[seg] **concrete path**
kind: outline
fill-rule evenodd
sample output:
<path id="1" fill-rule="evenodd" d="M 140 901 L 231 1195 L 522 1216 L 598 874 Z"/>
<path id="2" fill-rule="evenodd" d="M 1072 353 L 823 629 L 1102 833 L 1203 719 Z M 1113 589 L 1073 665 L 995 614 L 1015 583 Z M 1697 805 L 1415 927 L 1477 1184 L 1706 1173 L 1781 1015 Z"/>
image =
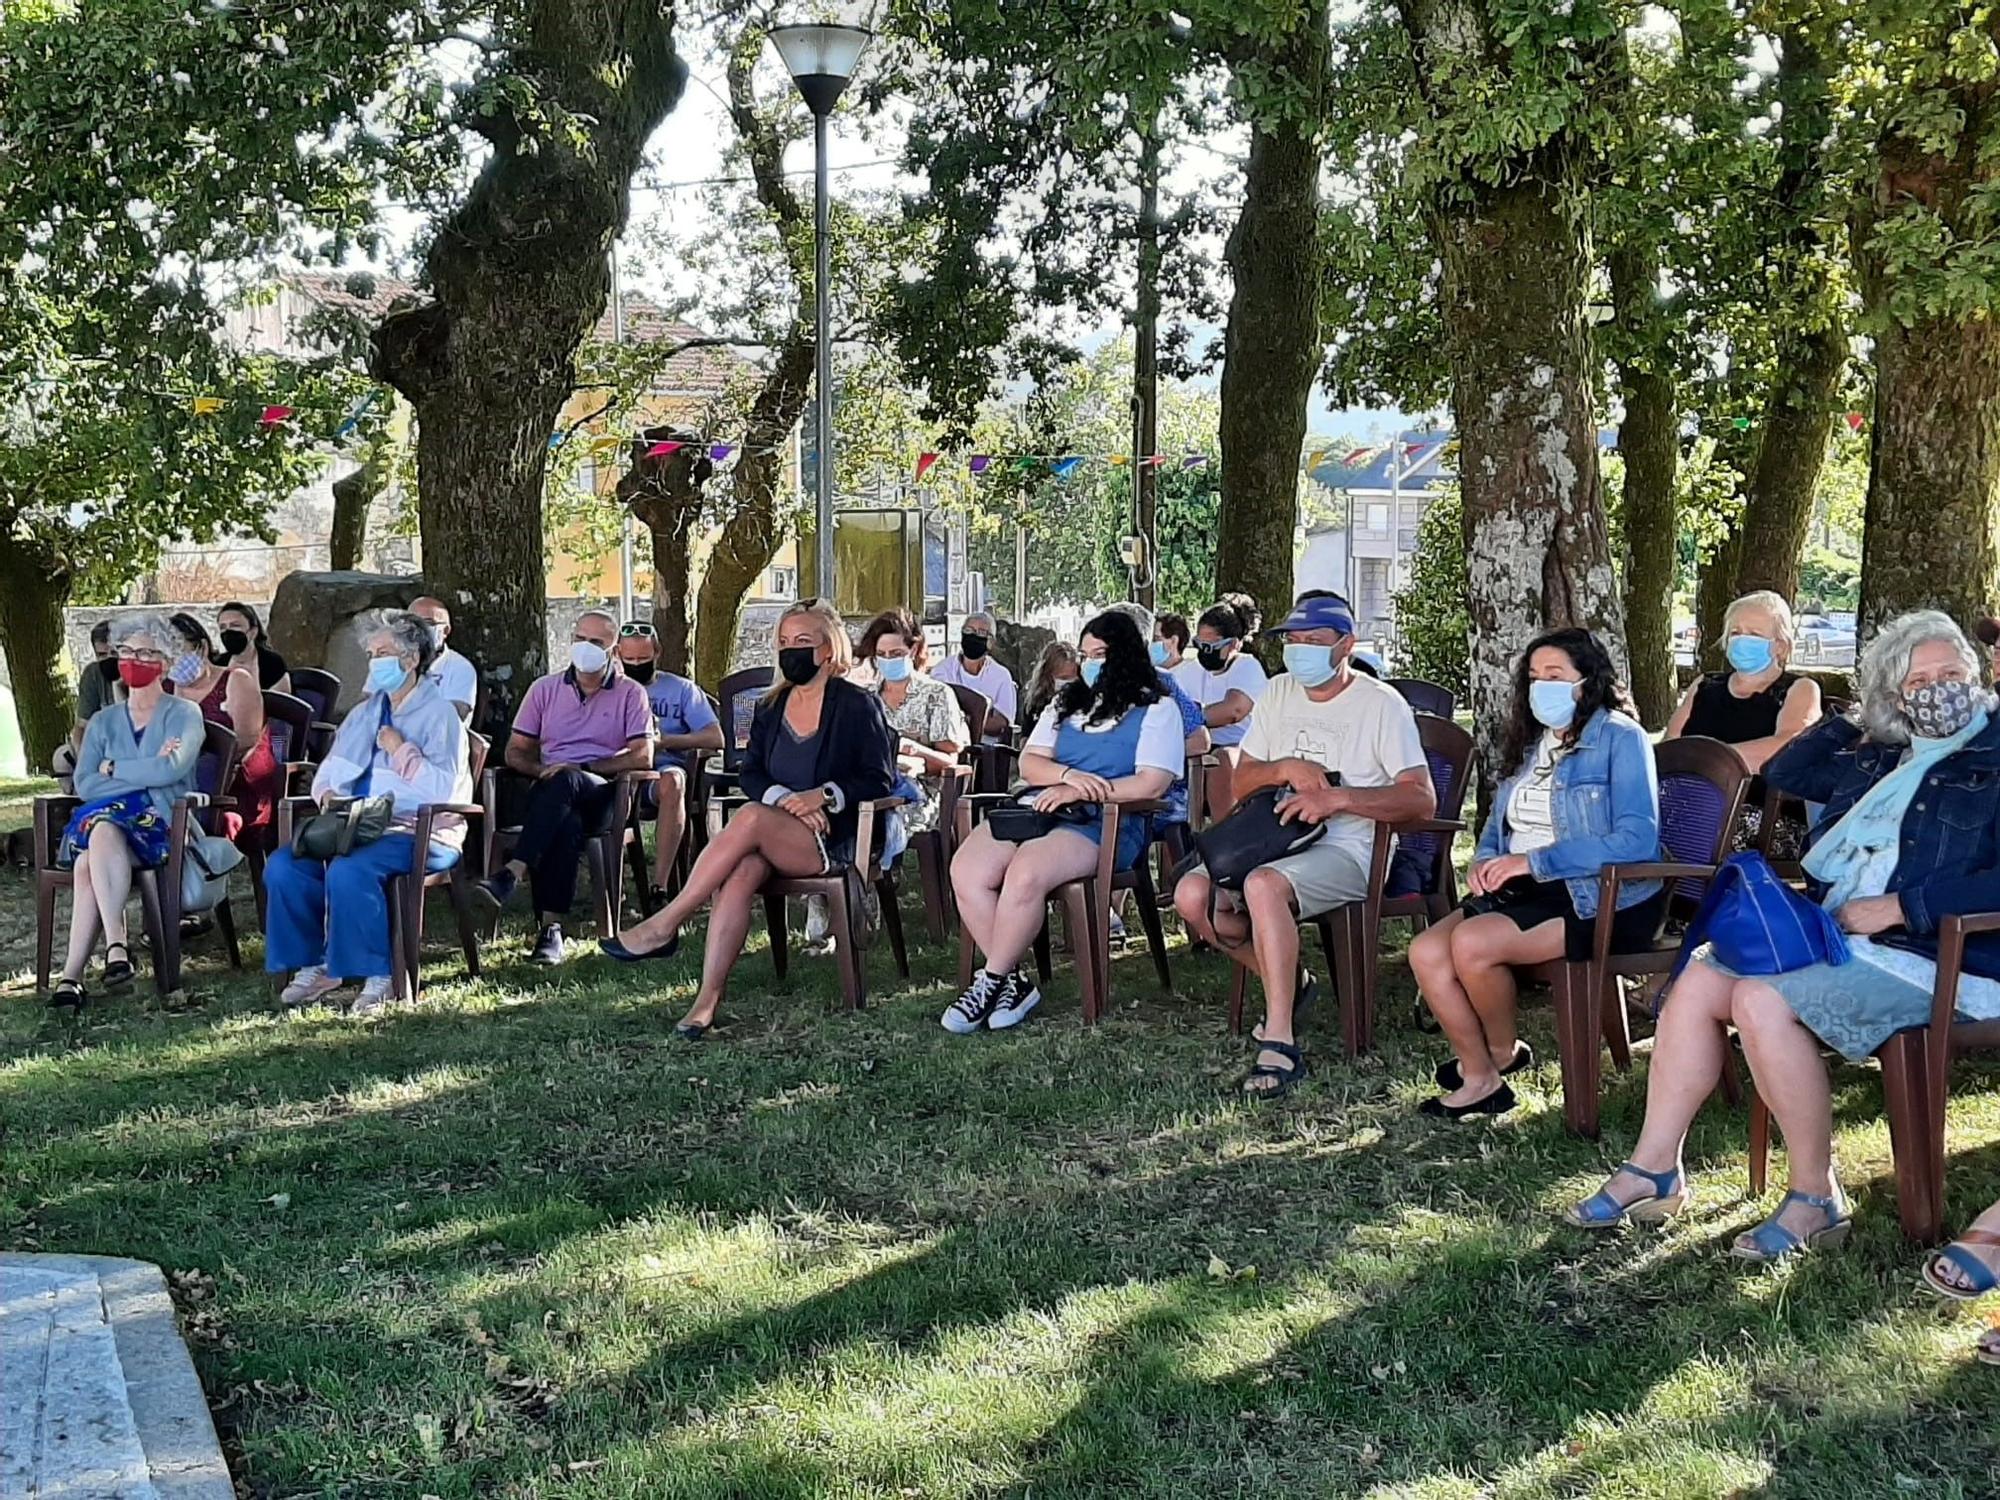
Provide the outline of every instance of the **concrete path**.
<path id="1" fill-rule="evenodd" d="M 199 1382 L 178 1332 L 164 1279 L 153 1264 L 112 1257 L 0 1253 L 0 1500 L 233 1500 L 234 1493 Z"/>

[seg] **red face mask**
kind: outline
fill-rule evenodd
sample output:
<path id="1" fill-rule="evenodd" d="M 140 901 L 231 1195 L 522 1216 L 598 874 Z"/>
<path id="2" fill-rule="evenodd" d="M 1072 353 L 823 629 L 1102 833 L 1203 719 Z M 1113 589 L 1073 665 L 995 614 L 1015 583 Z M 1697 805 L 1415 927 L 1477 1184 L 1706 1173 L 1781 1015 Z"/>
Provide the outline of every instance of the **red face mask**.
<path id="1" fill-rule="evenodd" d="M 122 658 L 118 663 L 119 678 L 128 688 L 137 689 L 149 686 L 160 678 L 164 670 L 162 664 Z"/>

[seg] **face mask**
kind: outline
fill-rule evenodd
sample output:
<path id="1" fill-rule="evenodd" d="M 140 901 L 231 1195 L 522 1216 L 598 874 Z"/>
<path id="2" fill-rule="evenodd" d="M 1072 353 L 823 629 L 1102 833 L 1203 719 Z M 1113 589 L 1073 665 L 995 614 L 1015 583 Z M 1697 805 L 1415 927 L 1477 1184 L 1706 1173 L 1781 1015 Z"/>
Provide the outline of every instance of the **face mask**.
<path id="1" fill-rule="evenodd" d="M 643 685 L 651 681 L 657 670 L 657 663 L 649 662 L 634 663 L 621 661 L 621 668 L 626 676 Z"/>
<path id="2" fill-rule="evenodd" d="M 794 685 L 803 685 L 812 681 L 819 671 L 817 659 L 817 648 L 808 646 L 781 648 L 777 654 L 779 671 L 786 681 Z"/>
<path id="3" fill-rule="evenodd" d="M 1197 656 L 1202 666 L 1207 670 L 1213 672 L 1222 670 L 1226 666 L 1229 642 L 1204 643 L 1197 644 Z"/>
<path id="4" fill-rule="evenodd" d="M 250 638 L 247 633 L 239 630 L 223 630 L 220 635 L 221 647 L 224 655 L 232 658 L 243 654 L 250 649 Z"/>
<path id="5" fill-rule="evenodd" d="M 120 660 L 113 663 L 117 676 L 128 688 L 137 689 L 150 686 L 161 677 L 163 669 L 160 663 L 131 660 Z"/>
<path id="6" fill-rule="evenodd" d="M 1085 686 L 1094 689 L 1102 672 L 1103 658 L 1086 658 L 1079 663 L 1080 677 Z"/>
<path id="7" fill-rule="evenodd" d="M 398 658 L 371 658 L 368 671 L 368 685 L 371 692 L 391 693 L 402 686 L 408 674 Z"/>
<path id="8" fill-rule="evenodd" d="M 1163 640 L 1156 640 L 1151 643 L 1150 649 L 1151 659 L 1157 667 L 1165 667 L 1170 659 L 1170 649 L 1168 643 Z"/>
<path id="9" fill-rule="evenodd" d="M 607 670 L 610 659 L 609 651 L 604 647 L 592 641 L 575 641 L 570 649 L 570 663 L 577 671 L 587 674 L 598 674 Z"/>
<path id="10" fill-rule="evenodd" d="M 427 622 L 426 626 L 430 641 L 434 649 L 443 649 L 447 634 L 447 628 L 444 624 Z"/>
<path id="11" fill-rule="evenodd" d="M 1774 645 L 1769 639 L 1745 635 L 1731 637 L 1726 648 L 1726 655 L 1730 664 L 1736 671 L 1753 676 L 1769 668 L 1774 658 Z"/>
<path id="12" fill-rule="evenodd" d="M 961 637 L 961 651 L 966 658 L 976 660 L 982 658 L 987 654 L 990 644 L 989 638 L 966 631 Z"/>
<path id="13" fill-rule="evenodd" d="M 96 668 L 104 682 L 108 684 L 120 680 L 121 675 L 119 663 L 116 658 L 108 657 L 95 662 Z"/>
<path id="14" fill-rule="evenodd" d="M 1577 709 L 1576 684 L 1567 681 L 1538 679 L 1529 683 L 1529 703 L 1532 714 L 1544 726 L 1554 729 L 1565 729 L 1573 720 Z"/>
<path id="15" fill-rule="evenodd" d="M 200 678 L 205 670 L 206 662 L 201 652 L 191 651 L 184 654 L 177 659 L 168 674 L 173 682 L 179 686 L 187 686 Z"/>
<path id="16" fill-rule="evenodd" d="M 1283 659 L 1287 670 L 1303 687 L 1312 688 L 1326 684 L 1337 675 L 1338 668 L 1334 661 L 1334 647 L 1312 644 L 1286 644 L 1283 649 Z"/>
<path id="17" fill-rule="evenodd" d="M 1929 739 L 1949 738 L 1966 728 L 1980 711 L 1981 689 L 1973 683 L 1961 681 L 1938 681 L 1903 693 L 1903 708 L 1915 735 Z"/>
<path id="18" fill-rule="evenodd" d="M 911 676 L 912 664 L 908 657 L 901 658 L 878 658 L 876 662 L 878 673 L 882 680 L 889 682 L 903 682 Z"/>

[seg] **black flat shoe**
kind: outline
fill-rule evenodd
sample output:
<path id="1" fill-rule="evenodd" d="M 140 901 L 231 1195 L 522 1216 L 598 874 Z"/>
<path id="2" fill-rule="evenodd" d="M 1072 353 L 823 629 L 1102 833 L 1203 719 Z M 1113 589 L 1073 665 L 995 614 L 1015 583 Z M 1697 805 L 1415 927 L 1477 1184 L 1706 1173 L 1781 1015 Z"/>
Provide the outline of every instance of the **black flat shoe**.
<path id="1" fill-rule="evenodd" d="M 81 981 L 65 977 L 57 980 L 47 1000 L 47 1005 L 51 1008 L 67 1007 L 79 1013 L 87 1001 L 87 994 Z"/>
<path id="2" fill-rule="evenodd" d="M 1434 1077 L 1439 1087 L 1447 1092 L 1454 1092 L 1463 1085 L 1462 1068 L 1455 1057 L 1448 1060 L 1435 1070 Z M 1517 1039 L 1513 1058 L 1507 1065 L 1499 1070 L 1502 1077 L 1509 1077 L 1533 1066 L 1534 1056 L 1532 1049 L 1525 1041 Z"/>
<path id="3" fill-rule="evenodd" d="M 1419 1106 L 1419 1113 L 1429 1117 L 1455 1121 L 1477 1116 L 1495 1116 L 1508 1112 L 1516 1106 L 1517 1100 L 1510 1086 L 1503 1082 L 1495 1092 L 1477 1101 L 1463 1106 L 1446 1106 L 1441 1096 L 1426 1100 Z"/>
<path id="4" fill-rule="evenodd" d="M 680 937 L 678 931 L 672 938 L 656 949 L 641 952 L 628 948 L 619 936 L 599 941 L 600 950 L 607 956 L 622 963 L 634 963 L 673 958 L 680 945 Z"/>
<path id="5" fill-rule="evenodd" d="M 701 1041 L 714 1023 L 701 1023 L 681 1022 L 676 1025 L 675 1034 L 678 1039 L 690 1043 L 697 1043 Z"/>
<path id="6" fill-rule="evenodd" d="M 134 977 L 134 970 L 129 958 L 129 947 L 124 943 L 112 943 L 107 945 L 102 978 L 104 988 L 108 991 L 120 990 L 130 985 Z M 114 961 L 111 956 L 114 949 L 122 956 Z"/>

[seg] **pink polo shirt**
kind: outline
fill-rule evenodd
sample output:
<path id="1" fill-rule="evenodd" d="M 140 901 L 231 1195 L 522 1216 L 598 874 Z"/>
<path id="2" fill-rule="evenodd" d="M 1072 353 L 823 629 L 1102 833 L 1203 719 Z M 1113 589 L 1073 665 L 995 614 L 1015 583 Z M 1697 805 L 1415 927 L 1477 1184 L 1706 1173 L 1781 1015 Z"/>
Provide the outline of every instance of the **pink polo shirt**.
<path id="1" fill-rule="evenodd" d="M 640 684 L 621 674 L 612 676 L 594 693 L 586 696 L 576 680 L 574 668 L 545 676 L 532 683 L 517 713 L 513 728 L 517 733 L 538 739 L 541 758 L 546 763 L 584 764 L 620 753 L 632 738 L 652 735 L 652 715 L 647 693 Z"/>

